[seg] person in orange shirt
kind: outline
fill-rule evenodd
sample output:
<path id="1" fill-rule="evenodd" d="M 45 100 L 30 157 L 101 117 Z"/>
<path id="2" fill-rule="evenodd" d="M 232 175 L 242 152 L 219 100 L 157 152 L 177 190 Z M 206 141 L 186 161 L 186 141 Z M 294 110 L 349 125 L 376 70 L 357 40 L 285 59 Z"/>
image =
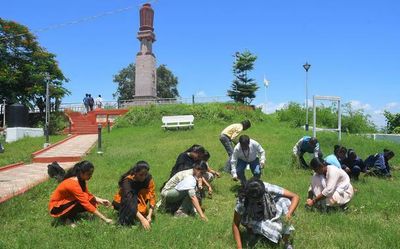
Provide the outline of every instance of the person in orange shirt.
<path id="1" fill-rule="evenodd" d="M 107 223 L 113 223 L 113 220 L 106 217 L 98 211 L 97 204 L 101 204 L 108 207 L 111 206 L 110 201 L 95 196 L 88 191 L 87 181 L 91 179 L 94 169 L 94 165 L 88 161 L 83 161 L 74 165 L 74 167 L 67 171 L 63 181 L 59 184 L 51 196 L 48 208 L 51 216 L 55 218 L 60 218 L 60 221 L 64 222 L 73 226 L 75 226 L 74 220 L 75 220 L 78 213 L 87 211 L 94 214 Z"/>
<path id="2" fill-rule="evenodd" d="M 144 161 L 139 161 L 129 171 L 122 175 L 118 184 L 120 189 L 118 193 L 114 196 L 113 205 L 118 212 L 118 223 L 122 225 L 133 225 L 136 219 L 138 219 L 142 225 L 144 229 L 149 230 L 151 226 L 153 211 L 156 203 L 155 184 L 150 173 L 149 172 L 150 168 L 148 163 Z"/>

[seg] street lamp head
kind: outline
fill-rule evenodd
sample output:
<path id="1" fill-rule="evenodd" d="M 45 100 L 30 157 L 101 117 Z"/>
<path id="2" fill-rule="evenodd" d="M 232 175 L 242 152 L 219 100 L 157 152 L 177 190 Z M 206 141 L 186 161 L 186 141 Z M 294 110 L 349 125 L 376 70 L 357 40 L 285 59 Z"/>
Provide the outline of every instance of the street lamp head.
<path id="1" fill-rule="evenodd" d="M 303 66 L 303 67 L 306 71 L 307 73 L 308 71 L 311 66 L 310 63 L 309 65 L 307 61 Z"/>

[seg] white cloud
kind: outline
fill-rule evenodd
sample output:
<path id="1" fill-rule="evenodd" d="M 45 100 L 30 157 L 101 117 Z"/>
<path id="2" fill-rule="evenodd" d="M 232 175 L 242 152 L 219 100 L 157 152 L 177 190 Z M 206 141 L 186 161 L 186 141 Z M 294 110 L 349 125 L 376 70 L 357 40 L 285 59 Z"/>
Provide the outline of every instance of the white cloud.
<path id="1" fill-rule="evenodd" d="M 391 103 L 387 103 L 384 108 L 385 110 L 389 110 L 396 109 L 398 107 L 400 107 L 400 104 L 397 102 L 389 102 Z"/>
<path id="2" fill-rule="evenodd" d="M 257 107 L 262 109 L 263 112 L 268 114 L 273 113 L 277 110 L 279 110 L 283 108 L 287 103 L 288 102 L 284 102 L 278 103 L 268 102 L 266 106 L 266 111 L 265 109 L 265 105 L 264 103 L 257 105 Z"/>
<path id="3" fill-rule="evenodd" d="M 357 110 L 362 109 L 365 111 L 371 111 L 372 109 L 371 105 L 370 104 L 366 104 L 361 102 L 357 100 L 351 100 L 350 103 L 353 109 Z"/>
<path id="4" fill-rule="evenodd" d="M 206 91 L 201 90 L 199 91 L 194 95 L 197 97 L 207 97 L 206 93 L 204 92 Z"/>

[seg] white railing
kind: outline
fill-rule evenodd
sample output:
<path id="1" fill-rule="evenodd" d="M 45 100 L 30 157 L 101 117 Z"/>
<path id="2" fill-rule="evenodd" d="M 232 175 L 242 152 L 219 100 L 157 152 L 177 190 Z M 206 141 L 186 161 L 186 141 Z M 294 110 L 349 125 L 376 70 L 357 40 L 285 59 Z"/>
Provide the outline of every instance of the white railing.
<path id="1" fill-rule="evenodd" d="M 159 98 L 155 99 L 151 98 L 147 99 L 135 99 L 115 101 L 103 101 L 103 109 L 113 109 L 126 108 L 132 106 L 138 106 L 150 104 L 160 105 L 171 104 L 186 104 L 205 103 L 228 102 L 233 102 L 232 99 L 227 96 L 215 96 L 207 97 L 193 96 L 190 98 L 181 98 L 183 97 L 175 98 Z M 72 111 L 84 113 L 86 111 L 83 103 L 62 103 L 59 108 L 59 111 L 71 110 Z M 39 108 L 35 107 L 36 108 L 30 110 L 31 113 L 35 113 L 39 112 Z M 51 110 L 54 110 L 54 106 L 52 106 Z"/>
<path id="2" fill-rule="evenodd" d="M 373 139 L 374 140 L 378 140 L 383 141 L 381 140 L 396 142 L 396 143 L 400 143 L 400 134 L 379 134 L 374 133 L 376 134 L 362 134 L 365 136 Z"/>

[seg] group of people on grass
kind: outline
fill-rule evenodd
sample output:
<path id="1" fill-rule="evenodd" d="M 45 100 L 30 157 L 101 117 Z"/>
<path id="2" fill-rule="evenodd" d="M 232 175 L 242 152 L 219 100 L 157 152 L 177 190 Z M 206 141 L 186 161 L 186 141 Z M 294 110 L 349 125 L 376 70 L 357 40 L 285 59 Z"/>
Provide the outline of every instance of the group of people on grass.
<path id="1" fill-rule="evenodd" d="M 87 161 L 80 162 L 68 171 L 63 180 L 50 197 L 49 210 L 52 217 L 59 218 L 66 223 L 74 225 L 74 221 L 79 213 L 87 211 L 92 213 L 108 223 L 115 223 L 98 211 L 97 206 L 102 205 L 114 208 L 118 213 L 118 224 L 130 226 L 139 221 L 145 230 L 150 229 L 155 209 L 170 213 L 177 217 L 198 215 L 202 220 L 208 221 L 202 207 L 202 200 L 205 196 L 205 188 L 211 197 L 213 191 L 210 183 L 216 177 L 220 177 L 220 173 L 212 169 L 208 164 L 210 154 L 203 146 L 195 144 L 180 154 L 171 170 L 169 177 L 160 189 L 160 199 L 156 201 L 155 183 L 150 173 L 150 165 L 144 161 L 137 162 L 132 168 L 122 175 L 118 183 L 119 190 L 115 195 L 112 202 L 93 195 L 88 191 L 87 182 L 91 178 L 94 168 L 93 164 Z M 232 232 L 238 248 L 242 248 L 242 241 L 239 227 L 241 223 L 252 234 L 260 235 L 275 243 L 283 240 L 285 248 L 293 248 L 290 241 L 289 236 L 294 229 L 290 221 L 299 203 L 299 196 L 284 188 L 265 182 L 260 179 L 266 160 L 265 151 L 259 143 L 245 135 L 239 134 L 252 126 L 249 120 L 245 120 L 240 123 L 230 125 L 223 130 L 220 135 L 220 140 L 228 155 L 224 170 L 232 174 L 232 179 L 240 182 L 241 187 L 239 191 L 233 217 Z M 306 168 L 311 167 L 314 172 L 308 192 L 306 206 L 326 210 L 339 207 L 344 209 L 355 193 L 350 181 L 350 177 L 357 179 L 360 172 L 368 169 L 372 172 L 386 176 L 390 175 L 390 167 L 388 161 L 394 156 L 393 152 L 388 150 L 369 157 L 363 162 L 352 149 L 346 150 L 341 146 L 335 146 L 333 154 L 323 158 L 317 139 L 310 137 L 302 137 L 293 148 L 293 156 L 300 167 Z M 303 156 L 306 152 L 314 154 L 309 166 Z M 245 173 L 246 166 L 250 168 L 253 176 L 250 180 L 246 180 Z"/>
<path id="2" fill-rule="evenodd" d="M 304 136 L 297 142 L 293 148 L 293 158 L 296 164 L 303 168 L 309 168 L 309 165 L 305 161 L 303 157 L 305 153 L 311 153 L 315 157 L 322 159 L 329 165 L 335 166 L 339 169 L 344 170 L 352 179 L 358 180 L 359 176 L 361 172 L 372 175 L 391 178 L 391 168 L 389 162 L 394 156 L 394 152 L 385 148 L 383 152 L 370 155 L 364 160 L 359 157 L 354 149 L 347 149 L 346 147 L 339 145 L 335 145 L 333 149 L 333 153 L 323 158 L 323 155 L 320 149 L 319 143 L 315 137 Z"/>

